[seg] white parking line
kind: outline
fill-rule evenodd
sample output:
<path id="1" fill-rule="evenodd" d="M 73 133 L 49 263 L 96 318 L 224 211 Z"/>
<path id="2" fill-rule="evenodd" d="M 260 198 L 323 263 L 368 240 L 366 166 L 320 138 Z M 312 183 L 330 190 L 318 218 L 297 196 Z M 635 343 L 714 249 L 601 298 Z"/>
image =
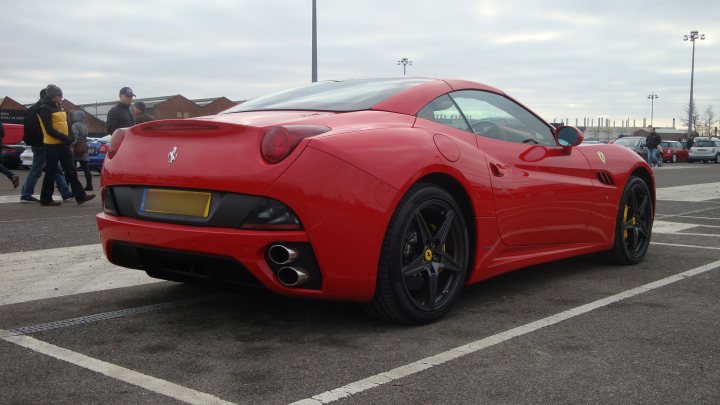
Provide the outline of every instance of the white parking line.
<path id="1" fill-rule="evenodd" d="M 682 247 L 688 248 L 703 249 L 716 250 L 720 250 L 720 247 L 704 246 L 694 245 L 680 244 L 668 243 L 654 242 L 650 242 L 651 245 L 661 245 L 665 246 Z"/>
<path id="2" fill-rule="evenodd" d="M 332 390 L 327 391 L 293 403 L 300 405 L 316 405 L 328 403 L 386 384 L 404 377 L 409 376 L 464 356 L 478 352 L 482 350 L 517 337 L 522 336 L 540 329 L 587 313 L 606 306 L 638 295 L 715 269 L 720 268 L 720 260 L 629 290 L 532 322 L 452 349 L 363 379 Z"/>
<path id="3" fill-rule="evenodd" d="M 100 360 L 27 336 L 7 336 L 7 331 L 0 330 L 0 338 L 6 341 L 75 365 L 79 366 L 121 381 L 176 399 L 185 403 L 202 405 L 207 404 L 232 405 L 233 403 L 221 399 L 212 395 L 198 391 L 164 380 L 160 379 Z"/>
<path id="4" fill-rule="evenodd" d="M 4 305 L 42 299 L 152 283 L 162 281 L 148 277 L 143 271 L 124 268 L 110 264 L 105 257 L 100 244 L 0 254 L 0 305 Z"/>
<path id="5" fill-rule="evenodd" d="M 659 188 L 656 190 L 657 194 L 657 200 L 670 201 L 695 202 L 699 202 L 711 200 L 720 199 L 720 182 L 715 183 L 709 183 Z"/>

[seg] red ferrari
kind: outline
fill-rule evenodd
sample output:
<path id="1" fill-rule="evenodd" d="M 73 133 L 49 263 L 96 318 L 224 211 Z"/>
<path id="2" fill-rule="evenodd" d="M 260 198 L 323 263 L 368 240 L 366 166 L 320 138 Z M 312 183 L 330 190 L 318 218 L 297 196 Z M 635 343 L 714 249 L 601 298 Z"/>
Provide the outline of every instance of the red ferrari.
<path id="1" fill-rule="evenodd" d="M 291 296 L 363 302 L 369 313 L 383 319 L 412 324 L 430 323 L 447 314 L 463 287 L 517 268 L 593 252 L 605 252 L 614 263 L 633 264 L 642 261 L 649 245 L 654 215 L 655 189 L 652 170 L 633 150 L 613 144 L 580 145 L 584 135 L 573 126 L 555 128 L 499 89 L 468 81 L 419 78 L 377 78 L 320 82 L 251 100 L 217 115 L 193 119 L 153 121 L 114 132 L 102 173 L 103 211 L 96 220 L 106 255 L 113 264 L 143 270 L 153 277 L 178 281 L 207 280 L 264 286 L 277 293 Z"/>

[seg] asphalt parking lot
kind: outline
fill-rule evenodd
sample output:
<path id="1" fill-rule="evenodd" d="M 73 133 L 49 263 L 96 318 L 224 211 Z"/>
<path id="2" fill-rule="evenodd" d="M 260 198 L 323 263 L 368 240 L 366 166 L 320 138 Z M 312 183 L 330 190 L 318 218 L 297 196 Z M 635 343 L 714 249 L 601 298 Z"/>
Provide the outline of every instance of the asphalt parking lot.
<path id="1" fill-rule="evenodd" d="M 219 289 L 154 280 L 137 271 L 111 266 L 103 257 L 93 216 L 101 210 L 99 199 L 80 206 L 70 202 L 56 208 L 19 203 L 19 193 L 0 178 L 0 403 L 166 404 L 179 403 L 337 403 L 341 404 L 414 403 L 720 403 L 720 171 L 720 164 L 667 164 L 655 171 L 658 190 L 657 214 L 649 254 L 639 265 L 622 267 L 607 264 L 596 254 L 526 268 L 464 289 L 459 302 L 447 317 L 431 326 L 409 327 L 377 322 L 352 304 L 291 299 L 252 289 Z"/>

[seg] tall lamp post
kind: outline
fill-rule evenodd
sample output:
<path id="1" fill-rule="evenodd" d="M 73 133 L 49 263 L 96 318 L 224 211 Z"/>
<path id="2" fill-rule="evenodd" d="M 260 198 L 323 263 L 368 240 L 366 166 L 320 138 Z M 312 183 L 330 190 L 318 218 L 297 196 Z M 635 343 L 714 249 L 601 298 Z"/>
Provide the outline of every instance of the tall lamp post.
<path id="1" fill-rule="evenodd" d="M 653 125 L 654 105 L 654 99 L 656 99 L 660 97 L 652 91 L 651 94 L 646 97 L 649 99 L 651 99 L 651 128 Z"/>
<path id="2" fill-rule="evenodd" d="M 312 3 L 312 69 L 311 78 L 312 82 L 317 82 L 317 35 L 316 12 L 316 0 L 313 0 Z"/>
<path id="3" fill-rule="evenodd" d="M 407 58 L 403 57 L 403 58 L 397 61 L 397 65 L 402 65 L 403 67 L 403 74 L 405 77 L 406 73 L 406 66 L 408 65 L 412 65 L 412 60 L 410 60 Z"/>
<path id="4" fill-rule="evenodd" d="M 689 35 L 684 35 L 684 41 L 690 40 L 693 44 L 692 56 L 691 79 L 690 95 L 689 108 L 688 133 L 688 138 L 692 137 L 693 100 L 693 92 L 694 70 L 694 64 L 695 42 L 696 39 L 705 40 L 705 34 L 698 34 L 698 30 L 692 30 Z"/>

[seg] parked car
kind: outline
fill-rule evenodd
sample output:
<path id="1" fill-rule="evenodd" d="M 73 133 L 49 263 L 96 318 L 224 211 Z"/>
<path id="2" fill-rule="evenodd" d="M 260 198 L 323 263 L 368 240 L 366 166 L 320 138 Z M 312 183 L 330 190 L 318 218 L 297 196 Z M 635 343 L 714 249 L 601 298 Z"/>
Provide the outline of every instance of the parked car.
<path id="1" fill-rule="evenodd" d="M 713 138 L 706 140 L 696 140 L 690 149 L 688 157 L 688 161 L 691 162 L 701 161 L 706 163 L 711 162 L 720 163 L 720 140 L 717 138 Z"/>
<path id="2" fill-rule="evenodd" d="M 637 136 L 629 136 L 616 139 L 613 143 L 619 145 L 629 148 L 645 159 L 646 157 L 646 138 Z"/>
<path id="3" fill-rule="evenodd" d="M 677 141 L 662 141 L 660 147 L 662 151 L 664 161 L 674 163 L 687 161 L 689 152 L 685 148 L 681 142 Z"/>
<path id="4" fill-rule="evenodd" d="M 88 138 L 88 164 L 90 169 L 99 173 L 101 172 L 109 146 L 111 135 L 107 135 L 101 138 Z"/>
<path id="5" fill-rule="evenodd" d="M 102 174 L 103 212 L 96 217 L 105 254 L 113 264 L 142 270 L 152 277 L 179 281 L 204 280 L 261 286 L 282 295 L 363 302 L 368 312 L 378 318 L 413 324 L 433 322 L 448 312 L 465 286 L 518 268 L 593 252 L 604 252 L 613 263 L 638 264 L 648 251 L 654 214 L 654 176 L 649 165 L 635 153 L 617 145 L 580 145 L 584 136 L 577 128 L 566 126 L 555 128 L 499 89 L 469 81 L 403 77 L 330 81 L 315 83 L 251 100 L 217 115 L 194 119 L 153 121 L 114 131 Z"/>
<path id="6" fill-rule="evenodd" d="M 2 141 L 3 144 L 0 150 L 0 162 L 9 169 L 14 170 L 22 165 L 21 156 L 25 148 L 23 141 L 22 143 L 24 126 L 21 124 L 2 123 L 4 134 Z"/>
<path id="7" fill-rule="evenodd" d="M 22 166 L 26 169 L 28 169 L 32 166 L 34 153 L 33 155 L 33 153 L 31 147 L 26 145 L 25 147 L 24 145 L 24 151 L 20 154 L 21 162 Z"/>

